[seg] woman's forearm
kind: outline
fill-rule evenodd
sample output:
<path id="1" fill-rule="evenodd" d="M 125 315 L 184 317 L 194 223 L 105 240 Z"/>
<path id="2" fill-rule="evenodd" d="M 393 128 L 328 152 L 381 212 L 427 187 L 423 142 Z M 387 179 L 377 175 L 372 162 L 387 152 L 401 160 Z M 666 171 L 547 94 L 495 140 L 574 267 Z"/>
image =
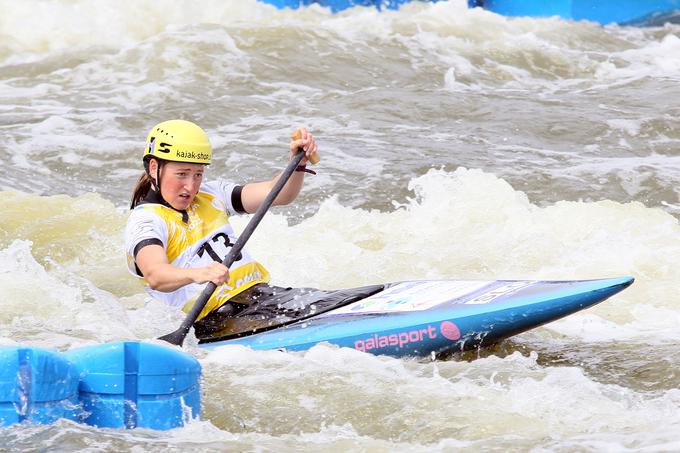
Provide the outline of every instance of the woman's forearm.
<path id="1" fill-rule="evenodd" d="M 159 263 L 148 270 L 144 277 L 147 282 L 152 289 L 163 292 L 172 292 L 188 284 L 195 282 L 196 269 L 186 268 L 179 268 L 167 263 Z"/>
<path id="2" fill-rule="evenodd" d="M 300 192 L 304 182 L 304 172 L 295 172 L 290 178 L 274 201 L 273 205 L 285 205 L 291 203 L 296 199 Z M 271 187 L 275 187 L 274 186 L 281 176 L 279 173 L 271 182 Z"/>
<path id="3" fill-rule="evenodd" d="M 164 262 L 147 267 L 144 275 L 147 282 L 152 289 L 163 292 L 172 292 L 188 284 L 193 283 L 201 284 L 211 281 L 218 286 L 229 281 L 229 269 L 221 263 L 215 262 L 210 263 L 208 266 L 196 268 L 180 268 Z"/>

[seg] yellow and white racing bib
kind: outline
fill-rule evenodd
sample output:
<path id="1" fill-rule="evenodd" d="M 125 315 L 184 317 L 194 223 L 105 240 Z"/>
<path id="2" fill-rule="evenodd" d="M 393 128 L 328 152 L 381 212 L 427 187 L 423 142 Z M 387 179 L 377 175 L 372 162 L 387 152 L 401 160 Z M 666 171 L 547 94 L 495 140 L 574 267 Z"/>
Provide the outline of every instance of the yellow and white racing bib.
<path id="1" fill-rule="evenodd" d="M 159 203 L 143 203 L 134 208 L 128 220 L 125 233 L 125 243 L 128 268 L 135 276 L 140 276 L 135 261 L 135 248 L 144 241 L 160 242 L 164 248 L 169 262 L 174 266 L 182 268 L 194 268 L 207 266 L 214 261 L 221 262 L 235 242 L 237 238 L 229 222 L 229 215 L 237 214 L 231 200 L 236 185 L 220 180 L 203 183 L 193 202 L 184 213 Z M 218 287 L 205 306 L 198 319 L 202 318 L 214 309 L 218 308 L 235 295 L 259 283 L 269 282 L 269 272 L 243 249 L 241 255 L 230 267 L 230 278 L 228 282 Z M 147 290 L 151 296 L 169 305 L 182 308 L 185 312 L 189 310 L 206 285 L 193 283 L 171 292 L 156 291 L 147 286 Z"/>

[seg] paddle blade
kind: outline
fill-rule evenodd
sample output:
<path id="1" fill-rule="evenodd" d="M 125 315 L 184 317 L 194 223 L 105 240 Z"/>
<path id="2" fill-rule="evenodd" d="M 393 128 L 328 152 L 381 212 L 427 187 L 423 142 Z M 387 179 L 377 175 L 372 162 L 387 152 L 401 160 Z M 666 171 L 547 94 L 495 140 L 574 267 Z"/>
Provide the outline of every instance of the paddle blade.
<path id="1" fill-rule="evenodd" d="M 174 345 L 181 347 L 186 336 L 187 332 L 184 331 L 183 327 L 180 328 L 173 332 L 158 338 L 160 340 L 162 340 Z"/>

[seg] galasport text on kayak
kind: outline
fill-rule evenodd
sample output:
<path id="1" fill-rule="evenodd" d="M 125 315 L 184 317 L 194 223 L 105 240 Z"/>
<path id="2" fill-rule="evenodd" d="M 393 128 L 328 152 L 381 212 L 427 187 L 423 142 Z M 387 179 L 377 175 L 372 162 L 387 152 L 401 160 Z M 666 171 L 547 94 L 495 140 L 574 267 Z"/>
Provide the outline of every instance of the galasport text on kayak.
<path id="1" fill-rule="evenodd" d="M 438 331 L 446 338 L 450 340 L 458 340 L 461 336 L 460 331 L 454 323 L 449 321 L 445 321 L 440 324 L 439 329 L 431 324 L 424 328 L 384 335 L 375 334 L 365 339 L 357 340 L 354 344 L 354 348 L 360 351 L 364 352 L 379 348 L 394 346 L 401 348 L 408 344 L 419 343 L 426 339 L 434 339 L 438 338 Z"/>

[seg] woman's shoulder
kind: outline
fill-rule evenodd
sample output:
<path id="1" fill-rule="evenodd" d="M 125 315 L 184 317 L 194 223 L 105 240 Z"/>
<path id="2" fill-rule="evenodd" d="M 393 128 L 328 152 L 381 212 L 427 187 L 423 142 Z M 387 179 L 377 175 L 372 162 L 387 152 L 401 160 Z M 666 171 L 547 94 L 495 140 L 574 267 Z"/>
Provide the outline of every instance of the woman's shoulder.
<path id="1" fill-rule="evenodd" d="M 205 193 L 222 198 L 229 198 L 234 190 L 238 185 L 234 183 L 220 178 L 208 181 L 202 183 L 199 192 Z"/>
<path id="2" fill-rule="evenodd" d="M 229 215 L 233 215 L 241 213 L 238 207 L 241 206 L 241 186 L 232 182 L 222 179 L 216 179 L 202 184 L 200 191 L 220 200 Z"/>
<path id="3" fill-rule="evenodd" d="M 159 204 L 145 203 L 146 204 L 141 204 L 132 209 L 127 220 L 127 225 L 155 223 L 160 223 L 164 221 L 165 207 Z"/>

